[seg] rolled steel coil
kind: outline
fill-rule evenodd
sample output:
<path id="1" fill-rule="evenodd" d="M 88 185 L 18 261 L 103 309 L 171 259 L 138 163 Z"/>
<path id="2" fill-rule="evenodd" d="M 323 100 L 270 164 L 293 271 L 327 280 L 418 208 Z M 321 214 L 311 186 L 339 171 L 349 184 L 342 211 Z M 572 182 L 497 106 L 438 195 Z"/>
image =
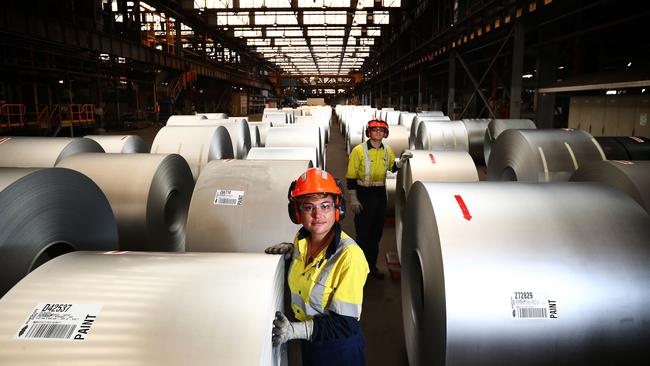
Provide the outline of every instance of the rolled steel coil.
<path id="1" fill-rule="evenodd" d="M 104 152 L 103 148 L 96 142 L 90 139 L 84 138 L 44 137 L 0 137 L 0 167 L 48 168 L 54 167 L 58 162 L 67 157 L 75 154 L 89 152 Z"/>
<path id="2" fill-rule="evenodd" d="M 203 115 L 173 115 L 168 118 L 166 125 L 168 126 L 172 126 L 193 125 L 197 123 L 201 124 L 205 122 L 208 118 Z"/>
<path id="3" fill-rule="evenodd" d="M 258 147 L 263 147 L 265 146 L 266 138 L 268 131 L 271 127 L 271 124 L 268 122 L 248 122 L 249 126 L 257 126 L 259 131 L 260 137 L 260 143 Z"/>
<path id="4" fill-rule="evenodd" d="M 387 172 L 386 175 L 385 183 L 387 202 L 385 213 L 388 216 L 394 216 L 395 210 L 396 191 L 397 179 L 397 173 Z"/>
<path id="5" fill-rule="evenodd" d="M 429 122 L 436 121 L 449 121 L 449 117 L 443 116 L 421 116 L 419 115 L 414 118 L 413 122 L 410 127 L 409 142 L 409 148 L 414 150 L 417 138 L 417 134 L 419 127 L 420 123 L 427 121 Z"/>
<path id="6" fill-rule="evenodd" d="M 411 113 L 401 112 L 400 117 L 399 124 L 405 127 L 410 131 L 411 125 L 414 121 L 414 120 L 417 115 L 415 113 Z"/>
<path id="7" fill-rule="evenodd" d="M 420 111 L 422 112 L 417 112 L 417 115 L 420 116 L 429 116 L 440 117 L 444 116 L 444 113 L 441 111 Z"/>
<path id="8" fill-rule="evenodd" d="M 570 180 L 578 182 L 587 181 L 600 182 L 615 188 L 625 193 L 637 202 L 650 214 L 650 161 L 640 161 L 610 160 L 593 162 L 582 166 L 573 174 Z"/>
<path id="9" fill-rule="evenodd" d="M 286 364 L 285 347 L 271 347 L 272 323 L 276 310 L 282 310 L 284 277 L 283 257 L 261 254 L 233 253 L 123 253 L 77 252 L 58 257 L 30 274 L 0 300 L 0 365 L 72 365 L 91 364 L 161 366 L 184 365 L 275 365 Z"/>
<path id="10" fill-rule="evenodd" d="M 267 147 L 263 148 L 253 148 L 250 150 L 246 160 L 303 160 L 310 161 L 310 167 L 315 166 L 318 160 L 317 157 L 317 149 L 312 147 Z"/>
<path id="11" fill-rule="evenodd" d="M 311 127 L 315 126 L 319 128 L 320 132 L 320 144 L 324 150 L 326 148 L 327 136 L 327 127 L 312 116 L 300 116 L 296 118 L 294 126 L 307 127 Z"/>
<path id="12" fill-rule="evenodd" d="M 401 256 L 400 250 L 402 243 L 403 219 L 405 215 L 406 203 L 409 191 L 414 183 L 418 181 L 427 182 L 478 182 L 479 178 L 475 164 L 471 157 L 467 152 L 461 151 L 434 151 L 412 150 L 413 156 L 397 174 L 395 200 L 395 225 L 397 249 L 398 256 Z"/>
<path id="13" fill-rule="evenodd" d="M 262 122 L 273 124 L 275 123 L 286 124 L 290 123 L 290 120 L 287 113 L 282 112 L 278 112 L 276 113 L 265 113 L 263 116 Z"/>
<path id="14" fill-rule="evenodd" d="M 184 251 L 186 219 L 194 184 L 190 167 L 179 154 L 107 154 L 87 153 L 75 155 L 64 159 L 56 166 L 78 171 L 92 180 L 107 197 L 117 222 L 119 233 L 119 249 L 124 250 L 153 251 Z"/>
<path id="15" fill-rule="evenodd" d="M 200 113 L 199 115 L 205 116 L 208 119 L 216 119 L 218 120 L 227 119 L 231 118 L 225 113 Z"/>
<path id="16" fill-rule="evenodd" d="M 485 140 L 485 134 L 489 123 L 492 119 L 463 119 L 462 121 L 464 124 L 467 131 L 468 136 L 469 150 L 470 155 L 478 162 L 484 162 L 484 149 L 483 145 Z"/>
<path id="17" fill-rule="evenodd" d="M 624 194 L 604 185 L 589 183 L 522 184 L 486 182 L 449 184 L 431 183 L 415 183 L 408 196 L 402 250 L 402 309 L 408 358 L 410 365 L 584 365 L 636 365 L 649 357 L 650 327 L 650 217 L 638 204 Z"/>
<path id="18" fill-rule="evenodd" d="M 258 126 L 250 125 L 248 125 L 251 142 L 250 148 L 255 148 L 260 146 L 261 142 L 261 137 L 260 132 Z"/>
<path id="19" fill-rule="evenodd" d="M 645 137 L 630 136 L 628 137 L 595 137 L 601 146 L 608 160 L 650 160 L 650 139 Z"/>
<path id="20" fill-rule="evenodd" d="M 186 248 L 187 252 L 242 252 L 261 253 L 265 248 L 274 243 L 291 241 L 299 227 L 291 222 L 287 214 L 287 191 L 292 181 L 306 171 L 309 166 L 309 161 L 251 160 L 231 160 L 227 161 L 213 161 L 208 164 L 197 182 L 192 198 L 188 218 Z"/>
<path id="21" fill-rule="evenodd" d="M 389 125 L 393 126 L 394 125 L 399 125 L 401 112 L 399 111 L 387 111 L 386 116 L 386 121 Z"/>
<path id="22" fill-rule="evenodd" d="M 403 126 L 396 125 L 390 127 L 389 135 L 387 138 L 383 139 L 383 143 L 390 146 L 394 153 L 397 159 L 399 158 L 403 151 L 409 149 L 409 143 L 408 139 L 409 137 L 410 131 Z"/>
<path id="23" fill-rule="evenodd" d="M 68 169 L 40 169 L 0 168 L 0 297 L 32 270 L 58 255 L 77 250 L 114 250 L 118 248 L 118 234 L 117 225 L 108 201 L 96 184 L 82 174 Z M 1 311 L 3 320 L 8 314 Z"/>
<path id="24" fill-rule="evenodd" d="M 205 119 L 203 120 L 198 120 L 198 123 L 194 123 L 190 121 L 186 122 L 175 122 L 177 121 L 168 122 L 168 126 L 184 126 L 188 127 L 193 126 L 224 126 L 228 131 L 233 149 L 234 155 L 236 159 L 245 159 L 246 156 L 251 147 L 251 135 L 247 120 L 241 120 L 231 121 L 227 119 L 220 120 L 212 119 Z"/>
<path id="25" fill-rule="evenodd" d="M 462 121 L 424 121 L 419 125 L 416 137 L 415 144 L 416 149 L 423 150 L 447 151 L 451 150 L 456 151 L 468 151 L 468 137 L 466 128 Z"/>
<path id="26" fill-rule="evenodd" d="M 509 129 L 536 129 L 534 122 L 528 119 L 494 119 L 489 122 L 485 133 L 483 149 L 484 149 L 484 160 L 486 164 L 488 164 L 493 144 L 502 132 Z"/>
<path id="27" fill-rule="evenodd" d="M 588 133 L 582 130 L 558 129 L 554 130 L 507 130 L 500 134 L 492 149 L 487 171 L 489 181 L 516 181 L 537 182 L 568 181 L 572 174 L 582 165 L 594 161 L 605 160 L 605 156 L 596 140 Z"/>
<path id="28" fill-rule="evenodd" d="M 325 169 L 325 150 L 321 145 L 320 130 L 318 126 L 310 127 L 304 127 L 299 127 L 284 128 L 274 127 L 269 130 L 267 136 L 266 147 L 312 147 L 317 149 L 317 166 Z"/>
<path id="29" fill-rule="evenodd" d="M 98 143 L 103 148 L 106 153 L 121 153 L 125 154 L 134 153 L 148 153 L 148 149 L 144 141 L 141 137 L 134 135 L 88 135 L 83 137 L 93 140 Z"/>
<path id="30" fill-rule="evenodd" d="M 216 159 L 230 159 L 234 158 L 233 148 L 230 136 L 228 130 L 223 126 L 207 126 L 203 127 L 191 126 L 187 127 L 181 126 L 161 127 L 152 144 L 151 153 L 160 153 L 169 154 L 176 153 L 184 157 L 191 169 L 194 181 L 197 180 L 204 166 L 210 161 Z"/>

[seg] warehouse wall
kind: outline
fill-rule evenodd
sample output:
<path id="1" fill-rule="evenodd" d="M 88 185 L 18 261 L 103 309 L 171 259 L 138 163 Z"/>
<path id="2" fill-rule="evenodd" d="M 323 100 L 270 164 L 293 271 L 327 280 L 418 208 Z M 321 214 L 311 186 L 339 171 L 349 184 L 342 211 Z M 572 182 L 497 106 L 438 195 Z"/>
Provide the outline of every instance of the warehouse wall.
<path id="1" fill-rule="evenodd" d="M 650 97 L 643 95 L 629 96 L 571 96 L 568 124 L 570 128 L 580 128 L 596 136 L 639 136 L 650 137 L 650 127 L 648 123 L 648 117 L 650 113 Z"/>

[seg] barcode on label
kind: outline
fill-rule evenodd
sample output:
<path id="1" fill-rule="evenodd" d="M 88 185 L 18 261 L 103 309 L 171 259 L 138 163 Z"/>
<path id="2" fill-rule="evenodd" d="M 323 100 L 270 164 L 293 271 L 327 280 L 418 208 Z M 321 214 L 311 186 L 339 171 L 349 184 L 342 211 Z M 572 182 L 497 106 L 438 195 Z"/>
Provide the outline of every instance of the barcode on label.
<path id="1" fill-rule="evenodd" d="M 242 206 L 245 193 L 244 191 L 226 190 L 217 190 L 215 195 L 214 202 L 215 205 Z"/>
<path id="2" fill-rule="evenodd" d="M 234 198 L 220 197 L 218 197 L 216 203 L 217 204 L 236 205 L 238 204 L 238 200 Z"/>
<path id="3" fill-rule="evenodd" d="M 548 313 L 546 308 L 516 308 L 516 317 L 519 318 L 548 318 Z"/>
<path id="4" fill-rule="evenodd" d="M 24 338 L 39 338 L 62 339 L 69 339 L 72 335 L 76 326 L 75 324 L 58 324 L 48 323 L 46 324 L 34 324 L 28 331 Z"/>

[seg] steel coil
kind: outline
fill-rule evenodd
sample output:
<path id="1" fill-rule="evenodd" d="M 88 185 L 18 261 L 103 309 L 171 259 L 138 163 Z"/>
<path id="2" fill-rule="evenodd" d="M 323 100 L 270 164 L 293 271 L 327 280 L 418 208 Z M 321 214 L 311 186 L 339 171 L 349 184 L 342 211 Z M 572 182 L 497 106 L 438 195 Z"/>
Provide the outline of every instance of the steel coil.
<path id="1" fill-rule="evenodd" d="M 101 146 L 96 142 L 90 139 L 82 138 L 48 137 L 0 137 L 0 167 L 48 168 L 54 167 L 58 162 L 64 158 L 75 154 L 87 152 L 104 152 Z"/>
<path id="2" fill-rule="evenodd" d="M 280 365 L 286 357 L 281 348 L 271 346 L 272 324 L 275 311 L 282 309 L 284 270 L 282 257 L 262 254 L 228 253 L 122 253 L 79 252 L 67 254 L 49 262 L 26 277 L 0 301 L 0 365 L 130 365 L 153 366 L 192 365 Z"/>
<path id="3" fill-rule="evenodd" d="M 117 225 L 108 201 L 100 189 L 87 177 L 77 172 L 66 169 L 40 169 L 0 168 L 0 298 L 23 277 L 35 268 L 58 255 L 77 250 L 117 250 L 118 240 Z M 1 311 L 3 320 L 7 314 Z"/>
<path id="4" fill-rule="evenodd" d="M 266 138 L 268 131 L 271 127 L 271 124 L 268 122 L 248 122 L 249 126 L 257 126 L 259 131 L 260 137 L 260 143 L 258 147 L 264 147 L 266 142 Z"/>
<path id="5" fill-rule="evenodd" d="M 402 308 L 408 358 L 411 365 L 562 365 L 639 365 L 649 358 L 650 326 L 650 217 L 638 204 L 624 194 L 604 185 L 588 183 L 564 183 L 534 184 L 486 182 L 480 183 L 415 183 L 408 196 L 402 250 Z"/>
<path id="6" fill-rule="evenodd" d="M 267 136 L 266 147 L 312 147 L 317 149 L 317 166 L 325 169 L 325 149 L 321 145 L 320 128 L 316 126 L 308 127 L 298 126 L 300 127 L 274 127 L 269 130 Z"/>
<path id="7" fill-rule="evenodd" d="M 600 137 L 595 137 L 603 149 L 603 150 L 608 160 L 650 160 L 650 139 L 645 137 L 630 136 L 628 137 Z"/>
<path id="8" fill-rule="evenodd" d="M 449 118 L 445 116 L 434 116 L 428 115 L 422 116 L 418 115 L 414 118 L 410 127 L 409 140 L 409 149 L 415 149 L 416 140 L 417 138 L 417 134 L 419 127 L 420 123 L 427 121 L 431 122 L 432 121 L 449 121 Z"/>
<path id="9" fill-rule="evenodd" d="M 583 164 L 606 159 L 597 141 L 588 133 L 582 130 L 558 129 L 556 130 L 507 130 L 501 133 L 494 145 L 488 165 L 488 180 L 540 182 L 561 181 L 568 181 L 572 174 Z"/>
<path id="10" fill-rule="evenodd" d="M 267 147 L 263 148 L 253 148 L 250 150 L 246 160 L 305 160 L 310 162 L 310 167 L 315 166 L 317 161 L 317 151 L 315 148 L 305 147 Z"/>
<path id="11" fill-rule="evenodd" d="M 191 121 L 183 122 L 185 121 L 174 121 L 168 122 L 167 126 L 186 127 L 198 126 L 202 127 L 209 126 L 222 126 L 226 128 L 230 137 L 235 159 L 245 159 L 246 156 L 251 147 L 251 135 L 247 120 L 241 120 L 231 121 L 227 119 L 220 120 L 212 119 L 203 119 L 195 123 Z"/>
<path id="12" fill-rule="evenodd" d="M 399 158 L 403 151 L 409 149 L 409 142 L 408 140 L 410 132 L 409 130 L 402 126 L 395 125 L 390 127 L 389 134 L 387 138 L 383 139 L 383 144 L 390 146 L 394 153 L 397 159 Z"/>
<path id="13" fill-rule="evenodd" d="M 400 250 L 402 243 L 403 219 L 405 214 L 406 204 L 406 200 L 412 185 L 417 181 L 428 182 L 478 182 L 479 178 L 475 164 L 471 157 L 467 152 L 461 151 L 432 151 L 412 150 L 413 156 L 400 170 L 397 175 L 395 201 L 395 225 L 397 249 L 398 256 L 401 256 Z"/>
<path id="14" fill-rule="evenodd" d="M 494 119 L 489 122 L 485 134 L 483 147 L 484 151 L 484 160 L 486 164 L 488 164 L 493 144 L 501 133 L 509 129 L 536 129 L 534 122 L 528 119 Z"/>
<path id="15" fill-rule="evenodd" d="M 620 190 L 632 198 L 637 202 L 650 214 L 650 161 L 630 161 L 618 160 L 616 161 L 600 161 L 594 162 L 581 166 L 571 177 L 570 181 L 590 181 L 603 183 Z"/>
<path id="16" fill-rule="evenodd" d="M 414 121 L 415 117 L 417 116 L 416 113 L 401 112 L 399 120 L 399 124 L 403 126 L 409 130 L 410 131 L 411 126 Z"/>
<path id="17" fill-rule="evenodd" d="M 290 123 L 290 118 L 287 113 L 282 112 L 278 112 L 276 113 L 265 113 L 263 116 L 262 122 L 266 123 L 275 124 L 286 124 Z"/>
<path id="18" fill-rule="evenodd" d="M 118 224 L 119 236 L 119 249 L 124 250 L 155 251 L 184 251 L 185 241 L 185 227 L 190 200 L 194 184 L 191 171 L 184 158 L 176 154 L 107 154 L 87 153 L 72 156 L 62 160 L 57 166 L 74 170 L 85 175 L 98 185 L 108 199 Z"/>
<path id="19" fill-rule="evenodd" d="M 396 189 L 397 183 L 397 173 L 387 172 L 386 175 L 385 184 L 387 201 L 385 213 L 388 216 L 394 216 L 395 212 Z"/>
<path id="20" fill-rule="evenodd" d="M 389 126 L 399 125 L 401 113 L 400 111 L 387 111 L 385 120 Z"/>
<path id="21" fill-rule="evenodd" d="M 144 141 L 141 137 L 134 135 L 88 135 L 83 137 L 93 140 L 98 143 L 106 153 L 121 153 L 125 154 L 134 153 L 149 153 L 147 147 Z"/>
<path id="22" fill-rule="evenodd" d="M 296 118 L 295 124 L 291 126 L 308 127 L 313 127 L 315 126 L 319 128 L 320 132 L 320 144 L 324 150 L 326 148 L 327 136 L 327 127 L 323 124 L 311 116 L 301 116 Z"/>
<path id="23" fill-rule="evenodd" d="M 208 119 L 216 119 L 218 120 L 227 119 L 231 118 L 225 113 L 200 113 L 199 115 L 205 116 Z"/>
<path id="24" fill-rule="evenodd" d="M 260 132 L 258 126 L 250 125 L 248 126 L 250 133 L 251 144 L 250 148 L 255 148 L 260 146 L 261 142 L 261 137 Z"/>
<path id="25" fill-rule="evenodd" d="M 468 151 L 468 138 L 467 131 L 462 121 L 425 121 L 419 124 L 415 142 L 415 148 L 421 150 L 448 151 Z"/>
<path id="26" fill-rule="evenodd" d="M 483 145 L 485 140 L 485 134 L 489 123 L 492 119 L 463 119 L 462 121 L 464 124 L 467 131 L 468 136 L 469 150 L 470 155 L 478 162 L 484 162 L 484 149 Z"/>
<path id="27" fill-rule="evenodd" d="M 169 126 L 175 126 L 190 125 L 201 124 L 206 122 L 208 118 L 203 115 L 173 115 L 168 118 L 166 125 Z"/>
<path id="28" fill-rule="evenodd" d="M 187 252 L 261 252 L 270 245 L 281 242 L 291 241 L 299 227 L 291 222 L 287 214 L 287 191 L 291 182 L 308 168 L 309 161 L 249 160 L 211 161 L 197 182 L 192 198 L 188 218 L 186 248 Z"/>
<path id="29" fill-rule="evenodd" d="M 192 126 L 188 127 L 178 126 L 162 127 L 157 134 L 152 144 L 151 153 L 160 153 L 169 154 L 176 153 L 184 157 L 191 169 L 194 181 L 196 181 L 204 166 L 210 161 L 216 159 L 230 159 L 234 158 L 233 148 L 230 136 L 228 130 L 222 126 L 210 126 L 200 127 Z"/>

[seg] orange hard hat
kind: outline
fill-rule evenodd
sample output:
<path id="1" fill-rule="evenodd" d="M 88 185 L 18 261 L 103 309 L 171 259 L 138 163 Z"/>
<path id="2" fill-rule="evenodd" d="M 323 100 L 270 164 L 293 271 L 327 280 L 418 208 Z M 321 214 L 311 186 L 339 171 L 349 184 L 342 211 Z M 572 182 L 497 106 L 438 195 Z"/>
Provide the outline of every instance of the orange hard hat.
<path id="1" fill-rule="evenodd" d="M 310 168 L 298 178 L 292 186 L 290 193 L 290 199 L 309 194 L 320 193 L 328 193 L 336 195 L 342 195 L 342 190 L 337 184 L 333 176 L 327 172 L 319 168 Z"/>
<path id="2" fill-rule="evenodd" d="M 366 128 L 366 137 L 369 137 L 369 129 L 374 127 L 378 127 L 386 129 L 385 130 L 385 136 L 383 137 L 388 137 L 389 129 L 387 122 L 380 119 L 374 119 L 370 121 L 369 121 Z"/>
<path id="3" fill-rule="evenodd" d="M 289 202 L 288 207 L 288 211 L 291 221 L 297 224 L 302 224 L 298 210 L 298 206 L 295 199 L 300 196 L 321 193 L 331 194 L 335 196 L 334 201 L 336 207 L 335 216 L 335 220 L 338 221 L 344 217 L 345 213 L 345 202 L 342 189 L 331 174 L 319 168 L 310 168 L 294 181 L 290 184 L 288 195 Z"/>

